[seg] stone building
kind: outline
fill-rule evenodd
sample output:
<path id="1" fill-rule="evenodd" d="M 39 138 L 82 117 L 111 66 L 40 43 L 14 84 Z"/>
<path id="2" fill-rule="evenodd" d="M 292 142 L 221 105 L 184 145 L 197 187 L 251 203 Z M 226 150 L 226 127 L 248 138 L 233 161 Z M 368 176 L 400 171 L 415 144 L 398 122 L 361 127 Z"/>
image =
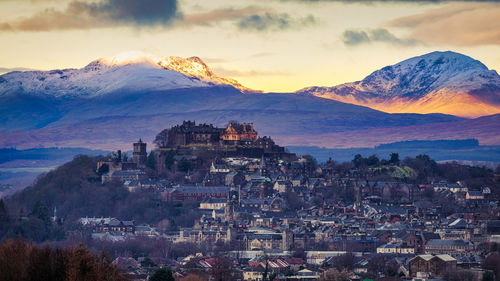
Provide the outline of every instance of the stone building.
<path id="1" fill-rule="evenodd" d="M 223 129 L 217 128 L 210 124 L 200 124 L 196 125 L 195 121 L 184 121 L 182 125 L 177 125 L 168 130 L 168 138 L 166 142 L 168 147 L 190 146 L 197 145 L 214 145 L 218 143 L 220 139 Z"/>
<path id="2" fill-rule="evenodd" d="M 409 269 L 411 277 L 416 277 L 418 273 L 426 273 L 431 276 L 441 276 L 444 272 L 454 270 L 456 269 L 457 260 L 449 255 L 446 254 L 442 255 L 418 255 L 413 258 L 409 261 Z"/>
<path id="3" fill-rule="evenodd" d="M 257 133 L 253 127 L 253 123 L 245 123 L 241 124 L 235 121 L 231 121 L 228 125 L 221 137 L 225 141 L 241 141 L 248 140 L 254 143 L 257 139 Z"/>
<path id="4" fill-rule="evenodd" d="M 138 167 L 142 167 L 146 165 L 145 164 L 147 160 L 147 156 L 146 143 L 142 142 L 140 138 L 138 142 L 133 144 L 133 154 L 132 158 L 133 162 L 137 164 Z"/>

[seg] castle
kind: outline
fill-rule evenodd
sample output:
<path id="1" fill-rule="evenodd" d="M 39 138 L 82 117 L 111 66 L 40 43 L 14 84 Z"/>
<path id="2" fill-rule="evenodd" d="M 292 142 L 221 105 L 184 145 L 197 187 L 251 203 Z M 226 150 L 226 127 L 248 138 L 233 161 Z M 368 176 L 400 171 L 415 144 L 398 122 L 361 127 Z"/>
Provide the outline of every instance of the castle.
<path id="1" fill-rule="evenodd" d="M 225 157 L 240 156 L 259 158 L 264 155 L 267 157 L 292 159 L 296 155 L 285 152 L 285 148 L 278 145 L 268 136 L 260 137 L 254 127 L 253 123 L 240 123 L 236 121 L 230 121 L 226 127 L 222 128 L 218 128 L 211 124 L 197 124 L 193 121 L 184 121 L 181 125 L 177 125 L 163 131 L 157 135 L 155 142 L 161 151 L 174 150 L 187 150 L 205 147 L 219 155 L 224 155 Z"/>
<path id="2" fill-rule="evenodd" d="M 172 148 L 183 146 L 194 146 L 207 145 L 211 146 L 226 145 L 251 144 L 258 142 L 258 133 L 254 130 L 253 123 L 244 123 L 242 124 L 236 121 L 230 121 L 226 128 L 218 128 L 208 124 L 197 124 L 193 121 L 184 121 L 181 125 L 177 125 L 168 130 L 166 146 Z"/>
<path id="3" fill-rule="evenodd" d="M 139 141 L 133 144 L 133 150 L 132 161 L 128 161 L 128 159 L 124 159 L 120 149 L 109 158 L 110 159 L 98 161 L 97 166 L 98 173 L 102 166 L 107 166 L 107 172 L 102 175 L 101 179 L 102 183 L 116 181 L 123 182 L 129 180 L 138 180 L 143 179 L 146 177 L 144 170 L 147 159 L 147 144 L 140 139 Z"/>
<path id="4" fill-rule="evenodd" d="M 235 121 L 231 121 L 226 128 L 222 134 L 221 139 L 225 141 L 241 141 L 245 140 L 253 142 L 257 141 L 257 133 L 253 127 L 253 123 L 245 123 L 241 124 Z"/>
<path id="5" fill-rule="evenodd" d="M 196 125 L 194 121 L 184 121 L 182 125 L 177 125 L 172 127 L 168 130 L 168 134 L 166 143 L 166 147 L 171 147 L 201 145 L 211 145 L 215 144 L 219 141 L 224 129 L 214 127 L 213 125 L 203 124 Z"/>

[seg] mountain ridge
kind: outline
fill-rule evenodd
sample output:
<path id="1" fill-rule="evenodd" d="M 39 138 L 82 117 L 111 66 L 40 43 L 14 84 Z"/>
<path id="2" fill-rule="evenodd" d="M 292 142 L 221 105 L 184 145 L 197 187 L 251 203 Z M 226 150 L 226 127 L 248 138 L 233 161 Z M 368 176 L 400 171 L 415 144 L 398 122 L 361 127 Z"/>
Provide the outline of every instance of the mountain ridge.
<path id="1" fill-rule="evenodd" d="M 384 134 L 390 134 L 394 139 L 405 140 L 437 133 L 426 129 L 429 124 L 448 124 L 452 127 L 464 118 L 443 114 L 417 114 L 411 113 L 391 114 L 364 106 L 318 97 L 309 93 L 249 93 L 223 80 L 210 81 L 219 78 L 197 57 L 186 58 L 170 57 L 162 60 L 151 56 L 125 55 L 94 61 L 80 69 L 22 72 L 12 72 L 0 76 L 0 133 L 0 146 L 21 148 L 61 146 L 81 146 L 110 149 L 119 143 L 129 143 L 140 137 L 149 139 L 164 128 L 189 120 L 223 126 L 230 120 L 253 122 L 261 134 L 276 136 L 284 143 L 317 142 L 340 145 L 339 140 L 350 146 L 367 138 L 387 140 Z M 500 134 L 491 121 L 480 127 L 487 132 L 489 141 Z M 421 134 L 397 135 L 398 129 L 412 127 Z M 355 133 L 363 131 L 382 135 L 377 137 Z M 470 129 L 460 137 L 475 137 Z M 322 136 L 325 134 L 334 134 L 336 139 Z M 342 135 L 350 136 L 354 139 L 345 139 Z M 457 132 L 464 131 L 456 126 Z"/>
<path id="2" fill-rule="evenodd" d="M 489 70 L 483 63 L 470 57 L 450 51 L 444 52 L 434 52 L 411 58 L 396 64 L 384 67 L 373 72 L 362 80 L 343 84 L 331 87 L 307 87 L 295 92 L 364 106 L 391 113 L 443 113 L 470 118 L 500 113 L 500 77 L 495 70 Z"/>

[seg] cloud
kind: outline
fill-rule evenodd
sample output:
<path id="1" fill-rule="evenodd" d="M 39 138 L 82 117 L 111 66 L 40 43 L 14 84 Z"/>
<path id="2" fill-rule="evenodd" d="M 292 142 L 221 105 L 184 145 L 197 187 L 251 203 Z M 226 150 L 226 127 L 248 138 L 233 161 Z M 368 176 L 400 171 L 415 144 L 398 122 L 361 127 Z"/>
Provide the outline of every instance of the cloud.
<path id="1" fill-rule="evenodd" d="M 393 27 L 404 28 L 409 30 L 410 37 L 415 40 L 424 42 L 430 44 L 438 44 L 462 46 L 495 45 L 500 44 L 500 5 L 491 3 L 456 3 L 437 9 L 432 9 L 416 15 L 403 17 L 393 20 L 388 24 Z"/>
<path id="2" fill-rule="evenodd" d="M 375 42 L 382 42 L 400 46 L 411 46 L 419 44 L 418 40 L 410 39 L 402 39 L 397 37 L 386 29 L 382 28 L 367 31 L 359 30 L 347 30 L 343 32 L 342 39 L 344 44 L 352 46 Z"/>
<path id="3" fill-rule="evenodd" d="M 355 3 L 365 3 L 369 4 L 374 3 L 381 3 L 385 2 L 390 3 L 437 3 L 460 2 L 500 2 L 499 0 L 280 0 L 278 1 L 285 2 L 296 2 L 309 3 L 328 2 L 332 2 Z"/>
<path id="4" fill-rule="evenodd" d="M 273 10 L 260 7 L 249 6 L 251 7 L 240 8 L 238 9 L 232 8 L 215 10 L 202 13 L 190 14 L 186 14 L 176 23 L 180 25 L 204 25 L 209 26 L 214 23 L 222 21 L 234 21 L 238 29 L 249 31 L 279 31 L 294 28 L 299 28 L 311 25 L 316 23 L 316 19 L 311 15 L 300 18 L 293 17 L 286 13 L 277 13 Z"/>
<path id="5" fill-rule="evenodd" d="M 265 11 L 264 9 L 256 7 L 247 7 L 243 8 L 237 9 L 232 8 L 215 10 L 203 13 L 189 14 L 184 15 L 182 20 L 184 24 L 193 25 L 209 25 L 215 22 L 226 20 L 231 20 L 240 19 L 243 17 L 251 15 Z"/>
<path id="6" fill-rule="evenodd" d="M 74 0 L 69 3 L 65 9 L 60 10 L 53 8 L 48 8 L 33 15 L 10 22 L 0 22 L 0 30 L 7 31 L 46 31 L 57 30 L 101 28 L 119 26 L 150 27 L 166 26 L 170 24 L 173 19 L 179 16 L 177 4 L 177 0 L 104 0 L 96 2 L 90 2 L 78 0 Z"/>
<path id="7" fill-rule="evenodd" d="M 259 31 L 257 32 L 266 31 L 278 31 L 290 29 L 295 28 L 300 28 L 312 25 L 318 21 L 311 15 L 300 18 L 292 18 L 289 14 L 285 13 L 277 14 L 267 12 L 263 14 L 254 14 L 243 18 L 236 24 L 240 30 Z"/>
<path id="8" fill-rule="evenodd" d="M 370 42 L 371 40 L 366 32 L 365 31 L 345 30 L 343 34 L 343 40 L 344 44 L 349 45 L 357 45 Z"/>

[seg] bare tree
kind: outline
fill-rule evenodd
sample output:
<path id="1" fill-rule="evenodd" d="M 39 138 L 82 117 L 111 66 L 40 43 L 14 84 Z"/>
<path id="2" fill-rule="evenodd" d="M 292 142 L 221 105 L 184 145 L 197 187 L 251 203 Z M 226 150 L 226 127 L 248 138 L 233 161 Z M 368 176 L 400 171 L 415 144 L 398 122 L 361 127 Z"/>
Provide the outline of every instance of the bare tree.
<path id="1" fill-rule="evenodd" d="M 231 262 L 228 258 L 224 257 L 216 257 L 211 269 L 211 275 L 214 281 L 226 281 L 233 280 L 232 277 L 232 266 Z"/>
<path id="2" fill-rule="evenodd" d="M 168 139 L 169 129 L 165 129 L 156 135 L 156 136 L 154 141 L 153 141 L 158 148 L 165 147 L 166 147 L 168 143 Z"/>

